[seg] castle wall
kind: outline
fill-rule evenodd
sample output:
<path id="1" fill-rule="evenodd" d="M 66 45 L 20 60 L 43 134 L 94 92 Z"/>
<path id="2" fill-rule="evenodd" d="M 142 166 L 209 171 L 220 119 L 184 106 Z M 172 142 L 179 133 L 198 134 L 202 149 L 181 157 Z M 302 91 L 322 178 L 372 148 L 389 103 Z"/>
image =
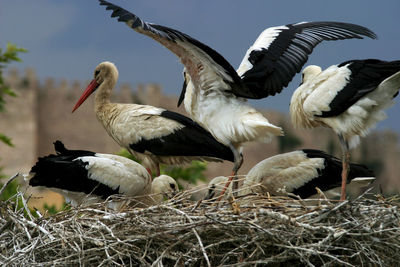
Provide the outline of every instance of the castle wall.
<path id="1" fill-rule="evenodd" d="M 117 153 L 121 148 L 109 137 L 96 117 L 94 111 L 94 97 L 90 97 L 79 109 L 71 113 L 73 107 L 88 83 L 57 81 L 50 79 L 46 80 L 43 84 L 39 84 L 33 72 L 29 71 L 21 77 L 17 72 L 13 71 L 7 76 L 7 81 L 18 94 L 17 98 L 7 97 L 7 111 L 0 114 L 0 131 L 11 137 L 15 147 L 10 148 L 0 143 L 0 166 L 4 166 L 3 174 L 11 175 L 18 171 L 27 173 L 38 157 L 54 153 L 52 144 L 56 139 L 64 142 L 67 148 L 76 149 L 83 149 L 106 153 Z M 391 188 L 400 189 L 400 180 L 398 176 L 400 169 L 398 162 L 400 158 L 397 135 L 390 132 L 375 132 L 362 140 L 362 145 L 352 152 L 352 161 L 383 162 L 384 166 L 380 175 L 384 181 L 384 189 Z M 264 111 L 271 123 L 282 126 L 287 135 L 291 135 L 301 140 L 301 144 L 289 149 L 312 148 L 324 150 L 340 157 L 341 153 L 337 138 L 331 130 L 322 128 L 310 130 L 294 130 L 287 115 L 271 111 Z M 156 84 L 138 85 L 135 91 L 127 84 L 123 84 L 120 89 L 113 92 L 113 101 L 124 103 L 137 103 L 158 106 L 185 114 L 183 107 L 176 108 L 177 97 L 163 95 L 160 87 Z M 270 156 L 284 152 L 279 150 L 279 138 L 275 138 L 272 143 L 268 144 L 249 143 L 244 146 L 244 163 L 239 174 L 244 174 L 258 162 Z M 229 175 L 233 164 L 225 161 L 225 163 L 209 163 L 206 175 L 211 178 L 220 175 Z"/>
<path id="2" fill-rule="evenodd" d="M 7 77 L 6 81 L 16 93 L 18 97 L 5 96 L 6 103 L 5 112 L 0 112 L 0 132 L 11 138 L 15 147 L 9 147 L 0 141 L 0 166 L 4 166 L 2 173 L 10 176 L 18 172 L 28 172 L 36 160 L 38 144 L 37 103 L 37 96 L 38 86 L 36 78 L 32 70 L 28 70 L 22 79 L 17 72 L 13 70 Z"/>

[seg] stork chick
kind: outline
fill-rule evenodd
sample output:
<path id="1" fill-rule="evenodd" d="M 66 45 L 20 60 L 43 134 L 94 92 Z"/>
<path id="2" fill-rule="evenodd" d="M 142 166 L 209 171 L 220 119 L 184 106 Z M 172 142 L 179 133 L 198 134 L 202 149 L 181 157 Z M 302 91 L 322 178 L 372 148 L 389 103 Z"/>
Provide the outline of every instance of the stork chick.
<path id="1" fill-rule="evenodd" d="M 177 30 L 164 26 L 146 22 L 134 14 L 105 0 L 100 0 L 100 4 L 113 11 L 111 17 L 118 17 L 118 21 L 125 22 L 130 28 L 155 40 L 175 54 L 180 60 L 184 66 L 185 81 L 178 104 L 184 100 L 186 110 L 191 118 L 208 130 L 218 141 L 231 148 L 234 156 L 234 167 L 232 173 L 234 177 L 244 161 L 241 152 L 244 143 L 253 141 L 268 143 L 276 136 L 282 136 L 283 132 L 281 128 L 272 124 L 259 112 L 246 103 L 246 98 L 258 99 L 273 95 L 282 91 L 306 62 L 314 47 L 324 40 L 334 40 L 369 37 L 376 38 L 375 34 L 367 28 L 357 25 L 339 22 L 304 22 L 269 28 L 262 32 L 254 44 L 247 52 L 236 72 L 228 61 L 215 50 L 190 36 Z M 237 181 L 233 186 L 237 189 Z"/>
<path id="2" fill-rule="evenodd" d="M 152 197 L 155 201 L 156 203 L 160 203 L 165 199 L 169 199 L 176 195 L 179 191 L 178 185 L 176 181 L 171 177 L 167 175 L 161 175 L 153 179 L 152 186 Z"/>

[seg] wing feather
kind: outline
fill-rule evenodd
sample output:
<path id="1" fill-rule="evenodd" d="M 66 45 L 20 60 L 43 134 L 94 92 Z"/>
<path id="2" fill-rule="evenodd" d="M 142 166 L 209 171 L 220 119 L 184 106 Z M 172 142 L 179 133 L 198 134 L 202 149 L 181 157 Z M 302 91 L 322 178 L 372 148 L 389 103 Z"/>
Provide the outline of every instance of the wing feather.
<path id="1" fill-rule="evenodd" d="M 163 45 L 177 56 L 182 62 L 191 78 L 192 82 L 199 88 L 202 89 L 204 84 L 214 84 L 212 90 L 220 90 L 225 92 L 231 89 L 235 90 L 236 84 L 241 84 L 241 80 L 235 70 L 226 59 L 213 49 L 188 35 L 177 30 L 163 26 L 146 22 L 142 20 L 137 16 L 120 7 L 103 0 L 99 0 L 101 5 L 105 5 L 107 10 L 114 10 L 110 17 L 118 17 L 118 21 L 124 22 L 132 29 L 153 39 Z M 209 73 L 206 78 L 201 75 L 205 72 Z"/>
<path id="2" fill-rule="evenodd" d="M 353 60 L 344 62 L 338 65 L 338 68 L 347 68 L 351 73 L 345 86 L 339 90 L 333 99 L 329 102 L 329 111 L 325 111 L 321 114 L 315 116 L 322 117 L 330 117 L 339 115 L 345 111 L 363 97 L 374 90 L 387 78 L 400 71 L 400 61 L 391 61 L 391 62 L 372 59 L 367 59 L 365 60 Z"/>
<path id="3" fill-rule="evenodd" d="M 248 98 L 261 98 L 281 92 L 301 69 L 308 59 L 308 55 L 312 53 L 314 47 L 323 41 L 350 39 L 352 38 L 361 39 L 365 36 L 375 39 L 376 35 L 367 28 L 355 24 L 336 22 L 306 22 L 302 23 L 292 24 L 282 26 L 269 28 L 263 31 L 254 44 L 250 47 L 242 61 L 237 71 L 242 79 L 243 85 L 248 89 L 242 91 L 250 94 L 246 95 L 238 95 Z"/>

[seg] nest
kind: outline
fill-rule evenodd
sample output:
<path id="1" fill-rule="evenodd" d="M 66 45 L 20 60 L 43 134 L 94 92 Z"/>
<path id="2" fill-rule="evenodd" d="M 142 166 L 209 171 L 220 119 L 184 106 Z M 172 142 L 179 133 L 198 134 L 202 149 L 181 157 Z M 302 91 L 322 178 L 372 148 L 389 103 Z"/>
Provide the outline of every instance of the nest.
<path id="1" fill-rule="evenodd" d="M 235 201 L 223 200 L 217 205 L 214 201 L 195 202 L 190 200 L 191 191 L 187 191 L 160 205 L 143 208 L 138 208 L 127 206 L 121 211 L 108 210 L 103 203 L 66 210 L 50 216 L 43 216 L 37 212 L 30 212 L 23 195 L 19 193 L 11 199 L 0 204 L 0 265 L 31 266 L 55 266 L 59 265 L 86 266 L 219 266 L 231 265 L 240 266 L 254 265 L 333 266 L 341 265 L 348 266 L 374 265 L 381 266 L 396 266 L 400 261 L 400 235 L 398 205 L 396 201 L 384 199 L 369 200 L 364 198 L 336 203 L 324 202 L 311 206 L 305 204 L 303 200 L 286 197 L 272 197 L 257 195 L 248 195 L 240 198 L 240 211 Z"/>

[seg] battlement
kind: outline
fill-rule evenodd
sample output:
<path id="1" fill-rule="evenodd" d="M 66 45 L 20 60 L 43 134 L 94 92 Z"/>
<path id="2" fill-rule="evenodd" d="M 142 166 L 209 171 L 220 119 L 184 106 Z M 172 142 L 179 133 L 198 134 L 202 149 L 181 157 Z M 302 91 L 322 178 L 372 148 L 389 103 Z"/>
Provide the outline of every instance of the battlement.
<path id="1" fill-rule="evenodd" d="M 9 176 L 17 172 L 28 172 L 38 157 L 54 152 L 52 143 L 56 140 L 61 140 L 72 149 L 84 149 L 107 153 L 116 153 L 121 149 L 108 135 L 96 118 L 94 111 L 94 98 L 89 98 L 75 113 L 71 113 L 73 106 L 89 82 L 47 79 L 40 82 L 32 69 L 28 69 L 22 74 L 15 70 L 10 70 L 6 75 L 6 81 L 16 93 L 17 97 L 6 97 L 6 112 L 0 114 L 0 131 L 11 138 L 16 147 L 12 148 L 0 143 L 0 165 L 5 167 L 3 172 Z M 245 161 L 240 173 L 244 174 L 258 162 L 267 157 L 286 151 L 304 148 L 316 148 L 340 156 L 340 151 L 336 137 L 330 130 L 321 128 L 313 130 L 294 130 L 287 115 L 272 111 L 265 111 L 269 120 L 273 123 L 284 128 L 287 137 L 277 138 L 270 144 L 249 143 L 244 149 Z M 361 146 L 352 153 L 352 160 L 371 164 L 381 169 L 380 176 L 385 178 L 385 183 L 400 189 L 400 182 L 397 178 L 400 168 L 398 162 L 400 158 L 397 135 L 392 132 L 375 132 L 364 139 Z M 139 84 L 135 89 L 128 84 L 123 84 L 113 92 L 112 101 L 123 103 L 133 103 L 153 105 L 186 114 L 183 108 L 176 108 L 177 97 L 164 95 L 161 86 L 154 84 Z M 228 175 L 232 167 L 231 163 L 227 162 L 223 164 L 210 163 L 207 171 L 210 178 L 222 174 Z"/>

